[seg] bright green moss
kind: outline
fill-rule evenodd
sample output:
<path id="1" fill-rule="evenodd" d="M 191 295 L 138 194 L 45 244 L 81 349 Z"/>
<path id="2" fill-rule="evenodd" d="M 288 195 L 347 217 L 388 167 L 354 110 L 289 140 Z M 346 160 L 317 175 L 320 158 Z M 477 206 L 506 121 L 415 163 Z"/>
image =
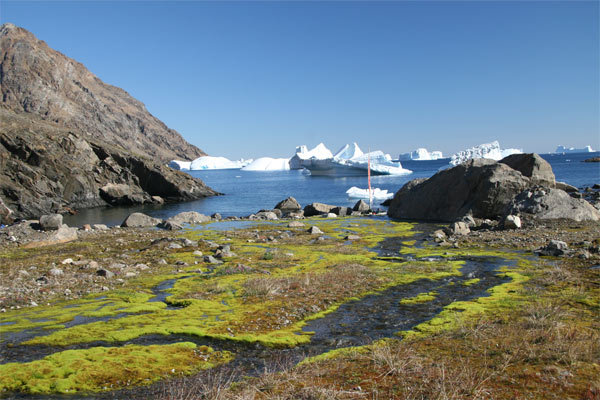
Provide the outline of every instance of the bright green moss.
<path id="1" fill-rule="evenodd" d="M 11 363 L 0 365 L 0 390 L 29 393 L 71 393 L 85 391 L 94 391 L 113 390 L 134 385 L 144 385 L 165 377 L 190 374 L 199 370 L 211 368 L 229 362 L 234 357 L 228 352 L 216 352 L 207 346 L 198 347 L 195 343 L 185 342 L 176 344 L 143 346 L 131 345 L 120 347 L 98 347 L 82 350 L 69 350 L 53 354 L 41 360 L 25 363 Z"/>
<path id="2" fill-rule="evenodd" d="M 434 290 L 433 292 L 425 293 L 421 293 L 414 297 L 402 299 L 399 303 L 402 304 L 415 304 L 428 302 L 434 300 L 437 295 L 437 294 Z"/>

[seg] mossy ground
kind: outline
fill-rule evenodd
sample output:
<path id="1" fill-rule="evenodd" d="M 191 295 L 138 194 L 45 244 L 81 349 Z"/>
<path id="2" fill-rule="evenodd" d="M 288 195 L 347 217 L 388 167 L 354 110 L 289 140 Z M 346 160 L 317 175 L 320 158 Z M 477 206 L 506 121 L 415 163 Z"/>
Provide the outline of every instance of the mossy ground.
<path id="1" fill-rule="evenodd" d="M 392 388 L 399 382 L 388 377 L 417 378 L 394 373 L 375 378 L 372 359 L 382 345 L 393 353 L 409 346 L 420 360 L 434 359 L 435 352 L 447 354 L 452 347 L 434 346 L 435 338 L 457 346 L 479 374 L 479 360 L 475 354 L 469 355 L 466 339 L 458 333 L 483 321 L 511 329 L 518 325 L 508 321 L 524 321 L 523 310 L 544 297 L 553 305 L 557 297 L 566 304 L 568 318 L 578 315 L 575 335 L 581 348 L 590 343 L 590 334 L 597 325 L 598 287 L 591 284 L 577 284 L 564 280 L 554 280 L 534 295 L 531 291 L 553 266 L 512 251 L 477 247 L 441 248 L 415 243 L 416 225 L 375 219 L 355 218 L 304 220 L 305 228 L 288 228 L 285 222 L 271 223 L 229 232 L 199 228 L 185 231 L 185 238 L 199 241 L 198 247 L 175 249 L 149 245 L 150 239 L 166 233 L 144 233 L 137 237 L 128 230 L 110 238 L 115 245 L 109 246 L 107 237 L 90 238 L 84 246 L 76 244 L 57 246 L 56 253 L 44 254 L 35 249 L 6 252 L 0 255 L 10 261 L 9 271 L 34 261 L 42 269 L 64 257 L 88 258 L 95 251 L 108 259 L 127 259 L 129 264 L 142 263 L 150 265 L 149 269 L 119 283 L 101 294 L 83 295 L 80 299 L 60 300 L 60 295 L 46 297 L 50 305 L 5 312 L 0 321 L 4 332 L 35 328 L 55 328 L 49 335 L 35 337 L 24 344 L 51 345 L 74 345 L 99 341 L 120 343 L 149 334 L 181 334 L 244 342 L 256 342 L 273 347 L 291 347 L 310 341 L 310 334 L 301 330 L 305 323 L 337 309 L 341 304 L 390 287 L 423 279 L 435 280 L 460 275 L 464 257 L 498 257 L 507 261 L 502 272 L 509 280 L 489 290 L 489 296 L 450 304 L 436 317 L 400 334 L 405 341 L 385 341 L 364 348 L 331 352 L 316 359 L 323 376 L 317 379 L 307 377 L 311 367 L 298 367 L 298 380 L 290 387 L 295 390 L 306 386 L 305 379 L 313 385 L 351 390 L 352 381 L 363 388 Z M 50 368 L 42 369 L 40 360 L 20 365 L 46 382 L 62 380 L 57 371 L 69 368 L 69 361 L 57 353 Z M 212 242 L 230 245 L 235 254 L 219 265 L 206 264 L 192 252 L 214 253 Z M 168 279 L 177 279 L 165 302 L 151 302 L 154 286 Z M 576 353 L 577 379 L 594 369 L 594 351 L 585 358 Z M 380 257 L 374 249 L 391 236 L 400 248 L 396 256 Z M 115 318 L 57 330 L 77 316 Z M 164 377 L 160 373 L 142 371 L 133 365 L 132 374 L 145 377 L 128 383 L 133 385 Z M 69 390 L 102 390 L 100 383 L 92 381 L 85 386 L 75 379 L 69 382 Z M 403 300 L 408 304 L 432 300 L 436 293 L 424 293 L 416 298 Z M 57 393 L 63 386 L 43 383 L 34 390 Z M 322 241 L 305 231 L 311 225 L 319 226 L 324 233 Z M 35 391 L 28 386 L 2 383 L 5 390 Z M 350 242 L 343 240 L 350 233 L 361 238 Z M 333 367 L 340 364 L 342 374 L 336 377 Z M 273 386 L 273 394 L 283 390 L 279 382 Z M 178 364 L 165 356 L 164 366 Z M 477 284 L 475 280 L 464 279 L 462 284 Z M 165 346 L 156 346 L 156 352 L 169 350 Z M 168 261 L 165 266 L 157 262 L 161 257 Z M 400 392 L 386 392 L 401 399 Z M 100 359 L 91 359 L 89 369 Z M 378 384 L 360 383 L 372 379 Z M 117 250 L 98 251 L 116 246 Z M 583 390 L 580 380 L 576 390 Z"/>

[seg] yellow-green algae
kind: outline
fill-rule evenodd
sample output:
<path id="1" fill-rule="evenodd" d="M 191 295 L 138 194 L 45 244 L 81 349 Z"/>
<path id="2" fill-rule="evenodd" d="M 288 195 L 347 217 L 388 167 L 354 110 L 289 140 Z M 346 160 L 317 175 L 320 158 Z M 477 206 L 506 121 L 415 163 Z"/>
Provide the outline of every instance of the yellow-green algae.
<path id="1" fill-rule="evenodd" d="M 288 229 L 283 223 L 263 224 L 238 232 L 224 232 L 197 229 L 186 232 L 187 238 L 212 240 L 221 244 L 230 244 L 236 255 L 210 274 L 198 274 L 198 265 L 182 266 L 183 273 L 136 278 L 141 294 L 126 291 L 105 293 L 106 299 L 97 299 L 98 295 L 79 300 L 34 309 L 35 313 L 9 312 L 1 321 L 12 321 L 16 324 L 3 326 L 15 331 L 35 327 L 56 327 L 77 315 L 100 316 L 112 316 L 122 313 L 131 313 L 121 318 L 75 326 L 29 340 L 26 344 L 67 345 L 98 341 L 125 341 L 149 334 L 185 334 L 238 341 L 259 342 L 268 346 L 293 346 L 310 341 L 310 333 L 300 331 L 306 322 L 334 311 L 343 303 L 396 285 L 409 283 L 422 279 L 438 280 L 445 277 L 461 275 L 460 269 L 465 262 L 450 259 L 465 256 L 496 256 L 518 261 L 523 257 L 515 253 L 430 247 L 415 249 L 413 240 L 407 240 L 415 234 L 413 224 L 368 219 L 342 218 L 328 220 L 318 218 L 305 220 L 306 228 L 311 225 L 319 226 L 328 239 L 315 242 L 315 236 L 298 229 Z M 285 296 L 268 296 L 259 297 L 248 290 L 255 283 L 297 282 L 325 276 L 348 265 L 359 265 L 367 271 L 376 285 L 370 288 L 355 287 L 346 295 L 337 298 L 324 309 L 295 317 L 282 324 L 274 320 L 272 311 L 289 307 Z M 372 248 L 388 237 L 396 237 L 402 244 L 399 254 L 412 254 L 418 258 L 440 256 L 440 261 L 404 261 L 400 259 L 378 257 Z M 166 302 L 183 308 L 167 309 L 162 302 L 149 303 L 151 288 L 163 280 L 190 276 L 176 281 Z M 296 231 L 296 235 L 289 241 L 283 239 L 278 243 L 258 243 L 243 232 L 256 231 L 258 236 L 275 229 Z M 474 309 L 469 303 L 488 304 L 475 301 L 453 303 L 437 317 L 449 321 L 460 307 Z M 197 259 L 190 250 L 164 255 L 169 260 L 182 260 L 191 264 Z M 238 274 L 227 269 L 240 263 L 251 268 Z M 361 238 L 348 244 L 341 239 L 348 234 L 356 234 Z M 258 329 L 251 329 L 253 322 L 263 319 L 271 322 Z M 505 289 L 492 288 L 490 298 L 496 300 Z M 430 332 L 422 323 L 414 334 Z M 200 248 L 206 255 L 211 253 L 207 245 L 200 242 Z M 507 270 L 506 274 L 514 279 L 522 275 Z M 263 259 L 266 250 L 273 254 L 272 259 Z M 35 318 L 51 320 L 46 322 L 31 322 Z M 301 298 L 295 306 L 301 306 L 306 299 Z M 46 392 L 59 391 L 47 386 Z M 462 312 L 464 317 L 472 314 Z"/>
<path id="2" fill-rule="evenodd" d="M 437 295 L 438 294 L 434 291 L 432 292 L 427 292 L 421 293 L 416 296 L 409 298 L 402 299 L 399 303 L 402 304 L 415 304 L 428 302 L 434 300 Z"/>
<path id="3" fill-rule="evenodd" d="M 208 369 L 231 361 L 234 357 L 228 351 L 218 352 L 206 346 L 198 347 L 195 343 L 183 342 L 166 345 L 151 345 L 147 346 L 131 345 L 120 347 L 98 347 L 82 350 L 67 350 L 50 355 L 41 360 L 24 363 L 11 363 L 0 365 L 0 391 L 15 391 L 29 393 L 71 393 L 85 391 L 94 391 L 113 390 L 130 386 L 147 384 L 165 377 L 190 374 L 203 369 Z"/>

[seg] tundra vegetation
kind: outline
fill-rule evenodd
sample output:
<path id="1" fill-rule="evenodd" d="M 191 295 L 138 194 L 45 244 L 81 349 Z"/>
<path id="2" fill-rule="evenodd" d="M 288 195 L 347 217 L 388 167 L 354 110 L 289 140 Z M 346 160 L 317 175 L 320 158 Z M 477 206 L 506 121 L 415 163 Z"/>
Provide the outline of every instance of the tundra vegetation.
<path id="1" fill-rule="evenodd" d="M 182 233 L 127 228 L 88 233 L 73 243 L 26 249 L 5 245 L 0 248 L 2 290 L 0 387 L 3 392 L 40 394 L 126 391 L 128 397 L 245 399 L 464 398 L 573 398 L 596 399 L 600 396 L 599 269 L 593 267 L 594 259 L 538 257 L 522 245 L 526 232 L 489 233 L 489 237 L 460 239 L 456 246 L 439 246 L 426 239 L 428 232 L 438 227 L 378 219 L 346 217 L 333 219 L 309 218 L 301 228 L 288 228 L 286 221 L 262 222 L 225 232 L 208 223 L 188 228 Z M 313 332 L 305 328 L 349 304 L 386 295 L 389 288 L 423 284 L 423 289 L 394 302 L 397 307 L 430 307 L 442 303 L 439 312 L 391 335 L 357 346 L 332 346 L 326 351 L 303 358 L 285 349 L 310 348 Z M 266 349 L 270 359 L 259 372 L 244 369 L 244 348 Z M 465 273 L 471 260 L 494 260 L 494 282 Z M 564 233 L 593 240 L 600 236 L 597 225 L 583 224 Z M 472 290 L 473 296 L 447 301 L 446 289 L 453 285 L 458 292 Z M 313 224 L 324 233 L 313 235 L 305 230 Z M 539 232 L 531 232 L 533 245 L 542 240 Z M 558 234 L 551 226 L 546 233 Z M 351 234 L 360 239 L 345 240 Z"/>

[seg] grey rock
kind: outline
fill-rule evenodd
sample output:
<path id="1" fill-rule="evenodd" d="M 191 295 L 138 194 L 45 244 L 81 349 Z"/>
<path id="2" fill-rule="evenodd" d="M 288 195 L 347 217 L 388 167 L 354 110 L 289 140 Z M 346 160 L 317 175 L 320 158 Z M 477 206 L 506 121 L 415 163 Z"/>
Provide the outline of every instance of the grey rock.
<path id="1" fill-rule="evenodd" d="M 467 235 L 470 233 L 470 229 L 466 223 L 461 221 L 457 222 L 455 222 L 451 224 L 448 228 L 448 232 L 446 232 L 450 235 Z"/>
<path id="2" fill-rule="evenodd" d="M 295 198 L 291 196 L 279 202 L 274 208 L 280 210 L 284 212 L 293 212 L 301 210 L 302 208 Z"/>
<path id="3" fill-rule="evenodd" d="M 356 240 L 360 240 L 360 236 L 356 235 L 348 235 L 346 236 L 345 236 L 344 240 L 351 240 L 349 241 Z"/>
<path id="4" fill-rule="evenodd" d="M 121 270 L 127 267 L 127 265 L 122 263 L 113 263 L 108 266 L 111 270 Z"/>
<path id="5" fill-rule="evenodd" d="M 182 212 L 166 220 L 175 223 L 179 225 L 188 224 L 197 224 L 211 221 L 210 217 L 194 211 L 190 211 L 186 212 Z"/>
<path id="6" fill-rule="evenodd" d="M 341 206 L 343 207 L 334 207 L 330 212 L 337 215 L 338 216 L 350 216 L 353 210 L 349 207 L 345 207 Z"/>
<path id="7" fill-rule="evenodd" d="M 565 242 L 557 240 L 551 240 L 546 246 L 538 250 L 537 252 L 539 255 L 550 256 L 561 256 L 567 254 L 569 251 L 568 245 Z"/>
<path id="8" fill-rule="evenodd" d="M 199 244 L 195 241 L 192 241 L 192 240 L 185 238 L 184 238 L 179 241 L 181 242 L 183 246 L 188 247 L 195 247 Z"/>
<path id="9" fill-rule="evenodd" d="M 193 252 L 193 255 L 197 257 L 199 257 L 203 256 L 203 253 L 201 251 L 197 250 Z"/>
<path id="10" fill-rule="evenodd" d="M 560 181 L 556 181 L 555 186 L 556 189 L 559 189 L 569 193 L 577 193 L 578 191 L 577 187 L 575 187 L 566 183 Z"/>
<path id="11" fill-rule="evenodd" d="M 522 225 L 521 220 L 519 216 L 511 215 L 507 215 L 504 219 L 503 223 L 503 227 L 506 229 L 520 229 Z"/>
<path id="12" fill-rule="evenodd" d="M 52 268 L 51 270 L 50 268 L 49 274 L 53 276 L 60 276 L 64 274 L 63 270 L 56 268 Z"/>
<path id="13" fill-rule="evenodd" d="M 142 213 L 132 213 L 122 222 L 121 227 L 154 227 L 161 223 L 161 219 L 154 218 Z"/>
<path id="14" fill-rule="evenodd" d="M 170 243 L 167 247 L 167 249 L 172 249 L 170 250 L 177 249 L 181 249 L 182 247 L 183 246 L 177 243 Z"/>
<path id="15" fill-rule="evenodd" d="M 287 226 L 291 228 L 298 228 L 305 227 L 305 224 L 297 221 L 290 221 Z"/>
<path id="16" fill-rule="evenodd" d="M 523 154 L 516 154 L 510 155 L 500 160 L 500 163 L 506 164 L 513 169 L 520 172 L 523 176 L 528 177 L 533 185 L 539 185 L 551 187 L 555 187 L 555 176 L 549 163 L 537 154 L 533 153 L 527 153 Z"/>
<path id="17" fill-rule="evenodd" d="M 367 203 L 363 200 L 359 200 L 354 206 L 352 210 L 354 211 L 363 212 L 368 212 L 370 209 L 369 204 Z"/>
<path id="18" fill-rule="evenodd" d="M 315 202 L 305 206 L 304 211 L 304 216 L 307 217 L 319 215 L 329 213 L 335 206 L 325 204 L 316 202 Z"/>
<path id="19" fill-rule="evenodd" d="M 327 218 L 337 218 L 337 214 L 330 212 L 331 213 L 323 214 L 322 213 L 322 217 Z"/>
<path id="20" fill-rule="evenodd" d="M 222 219 L 222 215 L 219 213 L 215 213 L 211 215 L 211 219 L 216 220 L 218 221 Z"/>
<path id="21" fill-rule="evenodd" d="M 183 229 L 183 226 L 177 223 L 172 221 L 165 220 L 160 222 L 157 226 L 158 227 L 162 229 L 173 231 L 175 230 L 179 230 Z"/>
<path id="22" fill-rule="evenodd" d="M 101 268 L 96 271 L 96 275 L 104 277 L 108 279 L 114 277 L 115 274 L 107 269 Z"/>
<path id="23" fill-rule="evenodd" d="M 93 224 L 92 227 L 94 230 L 105 231 L 110 229 L 105 225 L 103 224 Z"/>
<path id="24" fill-rule="evenodd" d="M 60 214 L 51 214 L 47 215 L 41 215 L 39 222 L 42 230 L 46 231 L 57 230 L 62 227 L 63 223 L 63 216 Z"/>
<path id="25" fill-rule="evenodd" d="M 208 255 L 210 256 L 204 256 L 204 262 L 211 264 L 220 264 L 223 262 L 219 260 L 218 261 L 215 257 Z"/>
<path id="26" fill-rule="evenodd" d="M 316 226 L 311 226 L 307 231 L 308 233 L 313 234 L 323 234 L 323 232 Z"/>
<path id="27" fill-rule="evenodd" d="M 509 206 L 506 212 L 508 214 L 528 214 L 537 219 L 543 220 L 556 219 L 567 219 L 575 221 L 600 221 L 600 212 L 585 200 L 572 198 L 569 194 L 559 189 L 551 189 L 538 187 L 521 192 Z"/>
<path id="28" fill-rule="evenodd" d="M 271 211 L 260 211 L 254 215 L 258 219 L 273 220 L 277 220 L 278 218 L 277 214 L 275 212 Z"/>
<path id="29" fill-rule="evenodd" d="M 431 237 L 436 241 L 441 241 L 445 240 L 447 236 L 445 232 L 441 229 L 438 229 L 431 234 Z"/>

